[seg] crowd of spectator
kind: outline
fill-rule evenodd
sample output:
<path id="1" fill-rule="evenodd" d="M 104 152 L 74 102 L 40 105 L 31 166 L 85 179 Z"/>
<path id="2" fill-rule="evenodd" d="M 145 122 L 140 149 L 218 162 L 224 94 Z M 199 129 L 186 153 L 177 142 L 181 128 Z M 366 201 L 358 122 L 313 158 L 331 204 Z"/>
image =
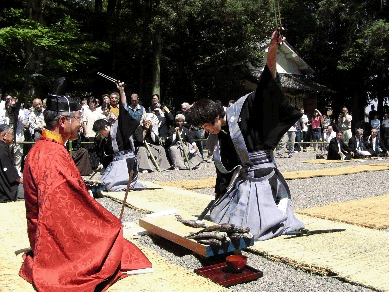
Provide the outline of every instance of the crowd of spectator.
<path id="1" fill-rule="evenodd" d="M 203 161 L 212 162 L 212 151 L 208 151 L 208 156 L 204 157 L 203 149 L 204 141 L 207 135 L 203 129 L 194 127 L 186 122 L 185 114 L 191 105 L 185 102 L 181 104 L 181 108 L 175 113 L 161 102 L 160 96 L 156 94 L 152 95 L 147 109 L 143 106 L 137 93 L 132 93 L 124 107 L 135 120 L 139 121 L 139 126 L 133 137 L 133 150 L 137 157 L 139 165 L 139 171 L 143 172 L 164 171 L 162 170 L 197 168 Z M 369 116 L 369 121 L 367 127 L 358 127 L 352 136 L 352 128 L 353 119 L 347 108 L 343 107 L 340 114 L 335 119 L 332 113 L 332 109 L 327 109 L 327 114 L 323 114 L 316 108 L 310 118 L 305 113 L 304 108 L 300 109 L 302 116 L 287 132 L 278 150 L 278 157 L 282 157 L 282 150 L 288 151 L 288 157 L 292 157 L 294 152 L 307 151 L 307 147 L 312 146 L 314 152 L 321 157 L 327 154 L 327 159 L 341 159 L 362 158 L 389 155 L 389 114 L 385 112 L 381 120 L 373 106 Z M 106 168 L 113 157 L 106 154 L 101 146 L 105 138 L 94 131 L 95 121 L 104 120 L 107 125 L 113 125 L 118 120 L 120 95 L 117 91 L 110 94 L 105 94 L 99 99 L 92 96 L 81 100 L 82 126 L 79 131 L 78 140 L 73 142 L 72 149 L 72 156 L 83 175 L 88 175 L 101 168 Z M 13 131 L 17 120 L 17 125 L 14 135 L 15 143 L 4 142 L 12 153 L 12 159 L 18 176 L 22 178 L 22 171 L 24 158 L 33 143 L 38 140 L 45 125 L 44 119 L 45 101 L 36 97 L 31 103 L 17 105 L 18 99 L 6 93 L 2 98 L 0 104 L 0 125 L 6 125 L 5 132 Z M 234 101 L 230 100 L 228 106 L 232 105 Z"/>
<path id="2" fill-rule="evenodd" d="M 314 110 L 313 115 L 310 120 L 301 107 L 302 116 L 298 122 L 289 129 L 287 133 L 281 141 L 277 149 L 278 157 L 285 157 L 282 152 L 287 151 L 288 157 L 292 157 L 294 152 L 307 151 L 307 146 L 311 146 L 318 158 L 322 158 L 327 154 L 329 159 L 342 159 L 361 158 L 381 156 L 388 156 L 389 152 L 389 114 L 385 112 L 381 120 L 373 104 L 371 113 L 369 113 L 369 122 L 359 121 L 353 121 L 352 115 L 348 111 L 347 107 L 343 107 L 336 119 L 333 117 L 331 108 L 327 108 L 327 115 L 323 114 L 317 109 Z M 352 126 L 354 122 L 355 134 L 352 133 Z"/>
<path id="3" fill-rule="evenodd" d="M 194 139 L 204 138 L 204 130 L 191 127 L 185 120 L 185 111 L 190 108 L 190 103 L 183 103 L 180 110 L 174 113 L 167 106 L 162 103 L 158 94 L 154 94 L 151 98 L 149 107 L 145 108 L 140 101 L 138 94 L 133 93 L 124 108 L 129 112 L 131 116 L 139 122 L 139 126 L 132 138 L 133 138 L 134 151 L 138 159 L 139 171 L 146 172 L 180 169 L 197 168 L 203 161 L 203 141 L 194 141 Z M 104 94 L 100 99 L 92 96 L 80 100 L 82 121 L 77 140 L 67 144 L 68 149 L 72 151 L 72 156 L 82 175 L 90 175 L 95 171 L 108 166 L 113 157 L 105 154 L 102 146 L 105 138 L 94 131 L 94 125 L 96 121 L 103 120 L 109 125 L 113 125 L 118 120 L 120 95 L 117 91 L 110 94 Z M 3 139 L 3 148 L 9 150 L 5 154 L 14 166 L 17 176 L 12 174 L 12 183 L 18 184 L 22 177 L 23 163 L 25 157 L 31 147 L 40 137 L 45 125 L 44 117 L 45 109 L 45 101 L 38 98 L 33 99 L 32 103 L 18 104 L 18 99 L 8 94 L 1 96 L 0 109 L 0 123 L 3 127 L 2 137 L 10 138 L 10 131 L 13 131 L 17 121 L 17 127 L 13 139 Z"/>

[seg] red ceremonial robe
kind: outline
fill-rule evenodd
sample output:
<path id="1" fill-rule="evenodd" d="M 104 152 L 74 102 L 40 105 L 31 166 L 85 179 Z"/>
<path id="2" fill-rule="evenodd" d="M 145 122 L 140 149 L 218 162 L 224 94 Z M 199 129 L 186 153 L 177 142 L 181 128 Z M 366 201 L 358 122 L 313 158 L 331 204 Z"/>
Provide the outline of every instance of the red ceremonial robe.
<path id="1" fill-rule="evenodd" d="M 45 130 L 42 138 L 35 144 L 28 154 L 24 170 L 24 186 L 29 238 L 32 252 L 26 253 L 20 274 L 24 279 L 33 284 L 38 291 L 62 291 L 71 292 L 104 290 L 118 280 L 126 276 L 125 271 L 152 267 L 151 264 L 142 252 L 133 244 L 123 238 L 121 222 L 90 196 L 87 188 L 74 162 L 62 143 L 61 139 L 51 132 Z"/>

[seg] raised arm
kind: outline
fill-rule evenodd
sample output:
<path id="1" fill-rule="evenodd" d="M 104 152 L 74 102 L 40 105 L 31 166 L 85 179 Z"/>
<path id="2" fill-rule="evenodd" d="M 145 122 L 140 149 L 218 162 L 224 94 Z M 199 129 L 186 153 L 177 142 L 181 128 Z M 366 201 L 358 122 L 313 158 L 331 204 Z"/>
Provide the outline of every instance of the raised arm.
<path id="1" fill-rule="evenodd" d="M 124 90 L 124 86 L 125 86 L 124 82 L 121 82 L 117 84 L 117 88 L 119 89 L 121 102 L 122 104 L 123 105 L 127 103 L 126 95 Z"/>
<path id="2" fill-rule="evenodd" d="M 267 59 L 267 65 L 274 79 L 276 76 L 277 70 L 276 72 L 277 53 L 278 45 L 284 40 L 283 36 L 282 36 L 278 34 L 277 30 L 273 32 L 269 48 Z"/>

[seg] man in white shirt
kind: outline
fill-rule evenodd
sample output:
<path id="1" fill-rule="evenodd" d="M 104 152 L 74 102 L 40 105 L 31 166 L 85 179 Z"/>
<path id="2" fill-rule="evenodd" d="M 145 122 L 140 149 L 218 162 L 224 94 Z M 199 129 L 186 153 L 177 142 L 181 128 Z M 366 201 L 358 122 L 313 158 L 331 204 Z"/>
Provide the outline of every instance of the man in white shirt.
<path id="1" fill-rule="evenodd" d="M 349 140 L 352 136 L 352 132 L 351 127 L 352 117 L 348 112 L 348 111 L 347 107 L 343 107 L 342 112 L 342 116 L 340 120 L 340 127 L 343 134 L 343 140 L 347 145 L 349 141 Z"/>
<path id="2" fill-rule="evenodd" d="M 332 139 L 336 137 L 336 132 L 334 131 L 332 126 L 328 126 L 327 130 L 327 134 L 325 138 L 325 142 L 327 142 L 329 144 Z M 325 147 L 328 148 L 328 145 Z"/>
<path id="3" fill-rule="evenodd" d="M 45 126 L 43 111 L 44 112 L 42 101 L 42 100 L 38 98 L 37 98 L 33 100 L 33 111 L 31 111 L 28 122 L 29 124 L 29 128 L 31 135 L 35 141 L 39 140 L 41 133 L 42 130 Z"/>
<path id="4" fill-rule="evenodd" d="M 83 111 L 82 124 L 84 132 L 86 142 L 94 142 L 96 134 L 93 130 L 93 126 L 94 122 L 100 119 L 106 119 L 106 116 L 100 111 L 96 109 L 98 105 L 98 100 L 93 97 L 89 97 L 88 102 L 88 107 L 85 107 Z M 100 160 L 97 154 L 97 150 L 94 144 L 90 143 L 85 146 L 88 151 L 91 165 L 93 169 L 97 168 L 100 162 Z"/>
<path id="5" fill-rule="evenodd" d="M 300 119 L 301 124 L 302 128 L 302 142 L 306 142 L 307 140 L 308 126 L 308 122 L 309 122 L 308 118 L 306 114 L 304 114 L 304 108 L 301 108 L 300 112 L 303 114 L 301 118 Z M 308 151 L 305 149 L 307 148 L 306 144 L 303 143 L 303 150 L 304 152 Z"/>
<path id="6" fill-rule="evenodd" d="M 382 123 L 383 130 L 383 134 L 382 136 L 384 139 L 389 138 L 389 115 L 388 113 L 384 113 L 384 117 Z"/>
<path id="7" fill-rule="evenodd" d="M 17 143 L 25 142 L 24 135 L 24 130 L 28 124 L 28 120 L 26 117 L 23 109 L 20 109 L 18 115 L 18 120 L 16 130 L 16 138 L 15 140 L 16 144 L 13 144 L 13 150 L 15 162 L 16 167 L 20 176 L 21 176 L 22 172 L 21 166 L 22 162 L 23 153 L 23 149 L 22 145 Z M 15 107 L 17 100 L 8 94 L 5 101 L 5 108 L 0 111 L 0 124 L 5 124 L 10 126 L 15 132 L 15 123 L 14 119 L 15 113 L 16 108 Z"/>
<path id="8" fill-rule="evenodd" d="M 370 153 L 372 157 L 384 156 L 389 154 L 388 150 L 385 147 L 383 143 L 381 143 L 381 139 L 378 136 L 378 132 L 376 129 L 372 129 L 371 131 L 371 135 L 370 135 L 366 144 L 367 149 Z"/>
<path id="9" fill-rule="evenodd" d="M 88 100 L 88 107 L 84 107 L 82 119 L 85 138 L 87 138 L 87 140 L 93 140 L 96 134 L 93 130 L 93 125 L 96 120 L 101 119 L 106 119 L 106 117 L 102 112 L 97 110 L 97 108 L 98 102 L 96 98 L 92 97 L 91 96 Z"/>

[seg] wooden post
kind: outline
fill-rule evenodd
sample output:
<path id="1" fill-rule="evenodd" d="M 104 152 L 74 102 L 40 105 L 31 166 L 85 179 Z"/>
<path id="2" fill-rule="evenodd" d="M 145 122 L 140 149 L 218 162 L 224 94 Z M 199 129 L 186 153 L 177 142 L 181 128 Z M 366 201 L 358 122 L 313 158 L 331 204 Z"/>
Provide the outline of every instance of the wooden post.
<path id="1" fill-rule="evenodd" d="M 160 172 L 160 169 L 158 164 L 156 160 L 155 159 L 154 155 L 152 154 L 151 150 L 147 141 L 144 141 L 146 148 L 150 156 L 152 161 L 158 172 Z"/>
<path id="2" fill-rule="evenodd" d="M 128 194 L 133 177 L 134 173 L 134 170 L 131 170 L 129 174 L 129 178 L 126 190 L 124 199 L 122 203 L 122 207 L 121 212 L 119 218 L 120 222 L 122 220 L 122 216 L 123 216 L 125 206 Z"/>
<path id="3" fill-rule="evenodd" d="M 189 159 L 188 158 L 187 154 L 185 150 L 185 149 L 184 145 L 185 146 L 181 136 L 179 132 L 179 130 L 177 130 L 177 135 L 179 138 L 180 143 L 182 148 L 183 154 L 184 152 L 184 157 L 188 165 L 188 169 L 191 170 L 190 163 Z"/>

